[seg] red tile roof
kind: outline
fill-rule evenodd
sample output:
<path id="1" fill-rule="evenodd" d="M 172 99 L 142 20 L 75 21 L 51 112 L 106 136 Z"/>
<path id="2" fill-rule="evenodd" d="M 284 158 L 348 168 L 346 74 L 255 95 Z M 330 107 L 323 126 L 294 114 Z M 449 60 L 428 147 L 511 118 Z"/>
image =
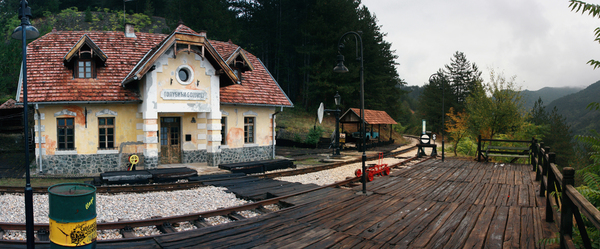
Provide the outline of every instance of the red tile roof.
<path id="1" fill-rule="evenodd" d="M 287 97 L 263 64 L 256 56 L 242 49 L 248 58 L 250 63 L 254 66 L 255 70 L 243 72 L 242 75 L 241 84 L 237 84 L 221 87 L 221 103 L 226 104 L 254 104 L 258 105 L 262 104 L 280 106 L 292 106 L 291 102 Z M 229 42 L 212 41 L 211 39 L 210 43 L 222 56 L 226 60 L 240 47 Z"/>
<path id="2" fill-rule="evenodd" d="M 135 68 L 149 60 L 148 56 L 153 56 L 157 48 L 168 39 L 169 35 L 159 34 L 136 33 L 137 38 L 126 38 L 123 32 L 77 31 L 59 31 L 49 33 L 29 44 L 27 53 L 28 82 L 28 102 L 98 101 L 140 101 L 139 95 L 134 91 L 122 86 L 127 76 L 134 77 L 131 73 Z M 248 58 L 256 69 L 252 71 L 247 71 L 242 74 L 241 84 L 234 84 L 220 88 L 221 104 L 242 104 L 276 106 L 293 106 L 291 102 L 258 58 L 244 50 Z M 68 52 L 85 34 L 108 56 L 105 67 L 97 67 L 97 77 L 93 79 L 85 79 L 73 78 L 73 70 L 63 65 L 63 58 Z M 240 47 L 229 42 L 210 41 L 210 43 L 220 55 L 222 60 L 226 60 Z M 174 32 L 198 35 L 195 31 L 184 25 L 179 25 Z"/>
<path id="3" fill-rule="evenodd" d="M 29 44 L 27 52 L 28 101 L 33 102 L 91 101 L 139 101 L 138 94 L 121 86 L 121 81 L 145 54 L 153 47 L 164 39 L 165 35 L 159 34 L 137 33 L 137 38 L 126 38 L 123 32 L 77 31 L 59 31 L 49 33 Z M 69 51 L 85 34 L 107 55 L 106 67 L 96 67 L 97 77 L 93 79 L 85 79 L 73 78 L 73 70 L 63 65 L 63 58 Z"/>
<path id="4" fill-rule="evenodd" d="M 395 122 L 385 111 L 372 110 L 366 109 L 364 110 L 365 114 L 365 122 L 368 124 L 397 124 L 396 120 Z M 351 108 L 339 118 L 342 119 L 343 116 L 349 115 L 354 115 L 360 118 L 360 109 L 358 108 Z"/>
<path id="5" fill-rule="evenodd" d="M 17 107 L 16 102 L 14 99 L 9 99 L 1 105 L 0 104 L 0 109 L 8 109 L 23 108 L 22 105 Z"/>

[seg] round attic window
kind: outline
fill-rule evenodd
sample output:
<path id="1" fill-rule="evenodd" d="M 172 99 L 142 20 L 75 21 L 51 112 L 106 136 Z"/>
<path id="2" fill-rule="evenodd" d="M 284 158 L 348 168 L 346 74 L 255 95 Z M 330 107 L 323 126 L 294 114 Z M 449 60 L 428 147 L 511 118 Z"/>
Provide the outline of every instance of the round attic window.
<path id="1" fill-rule="evenodd" d="M 180 84 L 182 84 L 186 85 L 191 83 L 193 78 L 193 72 L 191 68 L 189 66 L 185 65 L 180 65 L 182 66 L 178 67 L 176 76 L 177 80 Z"/>

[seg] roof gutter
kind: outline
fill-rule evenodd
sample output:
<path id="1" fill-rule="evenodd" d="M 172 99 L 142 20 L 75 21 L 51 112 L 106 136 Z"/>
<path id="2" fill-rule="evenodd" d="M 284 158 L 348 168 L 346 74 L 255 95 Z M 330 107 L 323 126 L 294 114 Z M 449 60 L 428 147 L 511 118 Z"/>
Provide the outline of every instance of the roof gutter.
<path id="1" fill-rule="evenodd" d="M 140 100 L 135 100 L 131 101 L 72 101 L 52 102 L 29 102 L 30 104 L 47 105 L 60 105 L 81 104 L 124 104 L 139 103 L 143 102 Z M 21 102 L 17 102 L 16 105 L 23 105 L 23 103 Z"/>
<path id="2" fill-rule="evenodd" d="M 292 108 L 294 107 L 292 103 L 292 105 L 279 105 L 261 104 L 257 104 L 239 103 L 224 103 L 222 102 L 219 104 L 224 105 L 234 105 L 247 106 L 253 106 L 270 107 L 281 107 Z"/>

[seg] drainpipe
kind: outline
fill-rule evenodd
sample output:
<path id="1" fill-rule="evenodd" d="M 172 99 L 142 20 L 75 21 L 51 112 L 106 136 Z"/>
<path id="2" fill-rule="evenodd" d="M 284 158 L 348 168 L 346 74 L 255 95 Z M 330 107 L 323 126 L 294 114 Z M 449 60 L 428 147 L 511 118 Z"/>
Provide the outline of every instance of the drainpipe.
<path id="1" fill-rule="evenodd" d="M 38 140 L 39 148 L 38 152 L 39 162 L 39 171 L 41 175 L 43 173 L 42 160 L 42 145 L 41 126 L 42 126 L 41 121 L 41 117 L 38 104 L 36 104 L 35 107 L 38 117 Z"/>
<path id="2" fill-rule="evenodd" d="M 272 152 L 272 158 L 275 159 L 276 153 L 275 145 L 276 141 L 275 121 L 275 119 L 277 114 L 282 112 L 283 111 L 283 107 L 281 107 L 281 110 L 272 114 L 273 115 L 272 120 L 272 143 L 273 147 Z"/>

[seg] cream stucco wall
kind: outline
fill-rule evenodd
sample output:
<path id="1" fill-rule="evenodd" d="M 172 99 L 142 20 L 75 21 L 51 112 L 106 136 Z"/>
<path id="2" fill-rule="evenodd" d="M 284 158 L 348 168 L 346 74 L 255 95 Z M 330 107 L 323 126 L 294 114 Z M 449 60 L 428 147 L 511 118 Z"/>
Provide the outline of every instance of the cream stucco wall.
<path id="1" fill-rule="evenodd" d="M 272 145 L 273 132 L 272 127 L 272 115 L 275 111 L 275 107 L 242 106 L 223 105 L 221 107 L 223 117 L 227 117 L 227 122 L 226 126 L 227 130 L 226 137 L 226 146 L 229 148 L 237 148 L 251 146 L 265 146 Z M 244 117 L 256 117 L 255 138 L 255 143 L 251 144 L 244 144 Z"/>
<path id="2" fill-rule="evenodd" d="M 117 151 L 122 143 L 138 141 L 139 136 L 144 134 L 139 123 L 143 122 L 141 114 L 136 113 L 137 104 L 107 104 L 105 105 L 54 105 L 40 106 L 42 146 L 42 154 L 49 155 L 64 153 L 68 154 L 74 151 L 66 152 L 61 151 L 57 152 L 57 118 L 74 118 L 75 140 L 75 146 L 77 154 L 91 154 L 104 153 L 98 149 L 98 117 L 115 117 L 115 147 Z M 39 148 L 39 135 L 40 128 L 39 124 L 40 120 L 36 113 L 35 127 L 35 131 L 36 148 Z M 134 153 L 139 152 L 139 147 L 134 144 L 131 146 L 124 146 L 124 152 L 129 153 Z M 87 108 L 87 128 L 85 113 Z M 39 153 L 37 149 L 35 154 Z"/>

